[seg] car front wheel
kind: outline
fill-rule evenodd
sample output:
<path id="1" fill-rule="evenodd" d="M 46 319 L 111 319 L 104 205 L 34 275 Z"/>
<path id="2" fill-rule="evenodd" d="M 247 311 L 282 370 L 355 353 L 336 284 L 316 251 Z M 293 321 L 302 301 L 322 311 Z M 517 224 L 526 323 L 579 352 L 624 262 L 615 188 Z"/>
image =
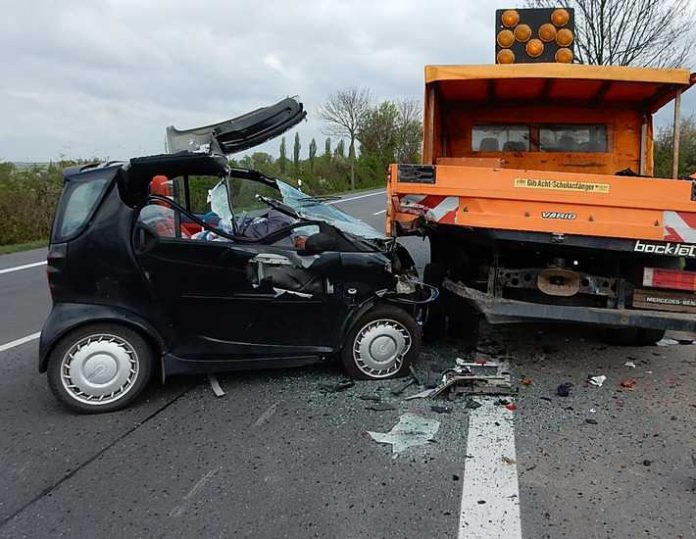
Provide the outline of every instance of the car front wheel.
<path id="1" fill-rule="evenodd" d="M 421 341 L 420 329 L 411 315 L 402 309 L 388 305 L 384 305 L 373 308 L 360 318 L 350 331 L 341 354 L 343 367 L 348 375 L 357 379 L 382 379 L 398 377 L 406 374 L 411 364 L 420 353 Z"/>
<path id="2" fill-rule="evenodd" d="M 80 328 L 70 333 L 58 343 L 50 354 L 47 373 L 49 385 L 58 400 L 72 410 L 83 413 L 95 413 L 113 411 L 124 407 L 131 403 L 145 387 L 151 375 L 153 354 L 146 341 L 136 332 L 128 328 L 114 324 L 96 324 Z"/>

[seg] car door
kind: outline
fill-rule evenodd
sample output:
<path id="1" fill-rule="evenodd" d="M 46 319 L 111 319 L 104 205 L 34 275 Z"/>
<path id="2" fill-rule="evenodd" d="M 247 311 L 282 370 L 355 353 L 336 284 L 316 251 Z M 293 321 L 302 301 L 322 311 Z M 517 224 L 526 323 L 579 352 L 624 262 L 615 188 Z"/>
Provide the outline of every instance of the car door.
<path id="1" fill-rule="evenodd" d="M 270 244 L 261 241 L 250 243 L 196 239 L 158 234 L 155 228 L 141 222 L 136 227 L 135 252 L 151 292 L 153 301 L 157 302 L 161 315 L 171 327 L 174 338 L 172 353 L 183 359 L 219 360 L 253 358 L 272 359 L 324 354 L 330 352 L 337 342 L 339 326 L 345 311 L 341 299 L 341 291 L 331 277 L 340 273 L 341 256 L 335 252 L 304 254 L 293 246 L 293 229 L 289 229 L 286 237 L 280 236 Z"/>

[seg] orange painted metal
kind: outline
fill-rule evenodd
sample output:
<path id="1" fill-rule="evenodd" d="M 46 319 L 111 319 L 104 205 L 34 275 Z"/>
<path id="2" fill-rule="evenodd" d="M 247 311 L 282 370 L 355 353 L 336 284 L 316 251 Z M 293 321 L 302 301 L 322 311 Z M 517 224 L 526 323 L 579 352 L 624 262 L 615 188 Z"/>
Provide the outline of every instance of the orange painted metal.
<path id="1" fill-rule="evenodd" d="M 437 165 L 436 170 L 436 184 L 402 183 L 398 182 L 398 166 L 392 165 L 388 191 L 393 200 L 408 195 L 459 197 L 454 224 L 467 227 L 571 234 L 630 239 L 664 240 L 664 211 L 682 212 L 696 215 L 696 201 L 691 200 L 691 181 L 639 178 L 603 175 L 474 167 Z M 398 207 L 391 207 L 388 217 L 406 225 L 413 223 L 413 215 L 398 211 Z"/>

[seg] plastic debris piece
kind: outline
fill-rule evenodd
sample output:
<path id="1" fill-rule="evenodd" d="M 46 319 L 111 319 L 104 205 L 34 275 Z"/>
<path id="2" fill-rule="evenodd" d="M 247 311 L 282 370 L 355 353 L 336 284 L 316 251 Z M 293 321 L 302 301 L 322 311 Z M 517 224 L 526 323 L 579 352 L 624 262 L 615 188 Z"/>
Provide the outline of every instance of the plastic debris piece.
<path id="1" fill-rule="evenodd" d="M 522 379 L 521 382 L 524 386 L 528 386 L 532 385 L 533 381 L 531 378 L 526 377 Z"/>
<path id="2" fill-rule="evenodd" d="M 404 398 L 404 400 L 411 400 L 421 398 L 428 398 L 434 395 L 436 391 L 436 388 L 430 388 Z"/>
<path id="3" fill-rule="evenodd" d="M 510 403 L 511 402 L 506 399 L 500 398 L 495 401 L 495 404 L 501 406 L 506 406 L 510 404 Z"/>
<path id="4" fill-rule="evenodd" d="M 474 361 L 475 364 L 480 365 L 485 365 L 489 362 L 487 360 L 483 359 L 478 359 Z"/>
<path id="5" fill-rule="evenodd" d="M 209 373 L 208 378 L 210 385 L 216 397 L 222 397 L 226 395 L 220 384 L 215 374 Z"/>
<path id="6" fill-rule="evenodd" d="M 380 396 L 374 395 L 359 395 L 358 398 L 362 400 L 376 402 L 380 402 L 381 400 Z"/>
<path id="7" fill-rule="evenodd" d="M 669 338 L 664 338 L 662 339 L 655 344 L 658 346 L 669 346 L 676 345 L 680 344 L 678 340 L 673 339 Z"/>
<path id="8" fill-rule="evenodd" d="M 642 464 L 647 467 L 651 465 L 652 463 L 653 462 L 647 459 L 646 459 L 644 460 L 643 460 Z"/>
<path id="9" fill-rule="evenodd" d="M 563 397 L 567 397 L 570 395 L 570 391 L 573 386 L 574 385 L 570 382 L 564 382 L 558 386 L 556 391 L 558 396 Z"/>
<path id="10" fill-rule="evenodd" d="M 446 414 L 451 413 L 452 411 L 453 410 L 449 407 L 441 405 L 431 405 L 431 410 L 437 413 Z"/>
<path id="11" fill-rule="evenodd" d="M 508 403 L 510 404 L 505 405 L 505 408 L 510 411 L 515 411 L 518 409 L 517 405 L 513 403 Z"/>
<path id="12" fill-rule="evenodd" d="M 596 413 L 596 409 L 592 408 L 589 409 L 590 413 Z"/>
<path id="13" fill-rule="evenodd" d="M 601 375 L 597 376 L 593 376 L 588 379 L 590 384 L 598 387 L 602 387 L 607 378 L 605 375 Z"/>
<path id="14" fill-rule="evenodd" d="M 473 399 L 467 399 L 466 401 L 465 408 L 468 409 L 474 410 L 479 408 L 483 405 L 477 401 Z"/>
<path id="15" fill-rule="evenodd" d="M 424 445 L 432 441 L 439 429 L 440 423 L 439 421 L 431 419 L 410 413 L 405 413 L 400 418 L 398 423 L 387 433 L 367 431 L 370 436 L 378 443 L 392 444 L 394 458 L 407 449 L 413 447 Z"/>
<path id="16" fill-rule="evenodd" d="M 516 464 L 516 460 L 508 457 L 507 456 L 503 456 L 501 460 L 502 460 L 503 463 L 510 465 Z"/>
<path id="17" fill-rule="evenodd" d="M 596 425 L 598 424 L 597 420 L 596 420 L 592 418 L 588 418 L 584 421 L 589 424 Z"/>
<path id="18" fill-rule="evenodd" d="M 334 384 L 320 384 L 320 389 L 326 392 L 335 393 L 343 391 L 356 385 L 353 380 L 346 379 L 338 382 Z"/>
<path id="19" fill-rule="evenodd" d="M 632 361 L 626 361 L 624 365 L 631 368 L 636 368 L 636 366 L 634 362 Z"/>
<path id="20" fill-rule="evenodd" d="M 622 380 L 620 383 L 620 387 L 624 388 L 631 391 L 634 390 L 635 386 L 636 386 L 637 382 L 634 378 L 629 378 Z"/>
<path id="21" fill-rule="evenodd" d="M 391 392 L 394 396 L 398 396 L 402 394 L 408 387 L 415 384 L 415 380 L 411 378 L 396 388 L 391 390 Z"/>
<path id="22" fill-rule="evenodd" d="M 396 407 L 387 403 L 377 402 L 366 406 L 366 410 L 377 411 L 375 412 L 389 411 L 396 410 Z"/>

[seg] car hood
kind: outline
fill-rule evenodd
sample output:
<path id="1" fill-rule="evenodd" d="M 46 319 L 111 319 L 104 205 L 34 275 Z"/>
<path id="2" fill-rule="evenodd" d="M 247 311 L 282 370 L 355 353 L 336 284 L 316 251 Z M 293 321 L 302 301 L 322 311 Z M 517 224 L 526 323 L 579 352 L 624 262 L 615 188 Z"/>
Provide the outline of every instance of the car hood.
<path id="1" fill-rule="evenodd" d="M 363 221 L 351 216 L 337 208 L 331 203 L 308 195 L 280 180 L 276 180 L 277 186 L 281 194 L 284 203 L 292 208 L 299 215 L 305 219 L 323 221 L 347 233 L 370 240 L 389 240 L 385 235 Z"/>
<path id="2" fill-rule="evenodd" d="M 301 102 L 294 98 L 286 98 L 273 105 L 261 108 L 229 120 L 205 126 L 184 130 L 177 129 L 173 126 L 168 126 L 166 132 L 167 150 L 170 154 L 182 151 L 209 151 L 220 154 L 229 155 L 252 148 L 278 136 L 296 125 L 306 117 L 306 112 Z"/>

